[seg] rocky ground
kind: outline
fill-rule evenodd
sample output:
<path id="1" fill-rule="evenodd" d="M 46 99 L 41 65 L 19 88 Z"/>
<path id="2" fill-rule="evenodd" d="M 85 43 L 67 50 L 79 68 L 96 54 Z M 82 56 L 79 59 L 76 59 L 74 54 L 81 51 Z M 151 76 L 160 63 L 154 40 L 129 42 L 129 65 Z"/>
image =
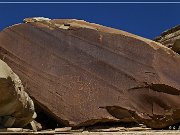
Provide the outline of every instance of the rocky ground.
<path id="1" fill-rule="evenodd" d="M 91 134 L 98 135 L 124 135 L 122 134 L 131 135 L 164 135 L 178 135 L 180 134 L 180 130 L 173 130 L 175 131 L 169 130 L 152 130 L 144 128 L 122 128 L 122 127 L 120 128 L 104 130 L 103 129 L 95 131 L 87 131 L 89 130 L 82 131 L 81 129 L 77 130 L 67 130 L 67 128 L 58 128 L 54 130 L 51 129 L 47 130 L 40 131 L 36 132 L 33 131 L 28 129 L 16 128 L 1 129 L 0 134 L 23 134 L 27 135 L 36 134 L 46 134 L 50 135 L 59 134 L 66 134 L 87 135 Z"/>

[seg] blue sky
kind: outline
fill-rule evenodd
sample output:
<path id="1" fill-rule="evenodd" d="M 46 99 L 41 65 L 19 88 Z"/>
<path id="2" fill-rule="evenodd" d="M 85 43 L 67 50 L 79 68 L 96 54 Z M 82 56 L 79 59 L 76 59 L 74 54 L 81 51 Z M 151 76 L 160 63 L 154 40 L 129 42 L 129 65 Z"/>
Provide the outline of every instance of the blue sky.
<path id="1" fill-rule="evenodd" d="M 96 23 L 115 28 L 127 31 L 138 35 L 144 37 L 152 39 L 157 36 L 163 31 L 176 25 L 180 24 L 180 3 L 178 4 L 0 4 L 0 30 L 11 25 L 22 22 L 23 19 L 27 17 L 34 17 L 41 16 L 51 18 L 51 19 L 56 18 L 72 18 L 84 20 L 91 22 Z M 136 1 L 134 0 L 128 0 L 131 1 Z M 73 1 L 75 0 L 68 0 Z M 107 1 L 109 0 L 102 0 Z M 18 1 L 24 1 L 20 0 Z M 36 1 L 32 0 L 30 1 Z M 42 1 L 48 1 L 44 0 Z M 77 1 L 83 1 L 79 0 Z M 179 1 L 175 0 L 173 1 Z M 43 0 L 38 0 L 41 1 Z M 56 1 L 58 0 L 53 0 Z M 118 0 L 113 0 L 116 1 Z M 141 1 L 143 0 L 138 0 Z"/>

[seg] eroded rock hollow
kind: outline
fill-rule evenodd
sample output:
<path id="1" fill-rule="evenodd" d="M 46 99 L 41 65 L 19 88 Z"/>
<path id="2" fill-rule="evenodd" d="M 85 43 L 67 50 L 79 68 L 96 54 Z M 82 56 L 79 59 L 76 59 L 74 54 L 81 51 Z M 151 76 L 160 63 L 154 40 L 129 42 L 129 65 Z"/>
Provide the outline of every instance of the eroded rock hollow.
<path id="1" fill-rule="evenodd" d="M 180 121 L 180 56 L 168 48 L 159 43 L 119 30 L 79 20 L 69 19 L 54 19 L 54 20 L 39 18 L 26 18 L 24 23 L 12 26 L 5 29 L 0 33 L 0 57 L 20 76 L 27 91 L 34 100 L 49 114 L 55 118 L 60 122 L 67 126 L 83 126 L 92 125 L 98 122 L 115 122 L 119 121 L 130 122 L 134 121 L 139 123 L 143 123 L 152 128 L 162 128 Z"/>

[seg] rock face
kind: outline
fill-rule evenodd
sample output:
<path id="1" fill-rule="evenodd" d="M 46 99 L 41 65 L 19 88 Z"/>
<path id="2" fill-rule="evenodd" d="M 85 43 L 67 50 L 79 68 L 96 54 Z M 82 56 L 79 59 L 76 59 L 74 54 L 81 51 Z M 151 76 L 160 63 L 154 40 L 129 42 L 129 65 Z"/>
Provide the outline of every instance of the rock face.
<path id="1" fill-rule="evenodd" d="M 8 65 L 1 60 L 0 61 L 0 97 L 1 95 L 0 102 L 0 126 L 3 127 L 23 127 L 25 126 L 33 120 L 33 115 L 35 114 L 34 110 L 34 106 L 33 102 L 24 90 L 24 88 L 18 76 L 12 71 Z"/>
<path id="2" fill-rule="evenodd" d="M 174 51 L 180 54 L 180 25 L 177 26 L 172 28 L 167 30 L 168 31 L 163 32 L 160 36 L 155 38 L 155 41 L 159 42 L 166 46 L 170 48 Z"/>
<path id="3" fill-rule="evenodd" d="M 79 20 L 63 19 L 57 19 L 51 20 L 40 18 L 28 18 L 24 20 L 25 23 L 12 26 L 3 30 L 0 34 L 0 55 L 21 78 L 28 92 L 45 111 L 67 126 L 84 126 L 94 124 L 98 122 L 119 121 L 123 121 L 127 122 L 134 121 L 145 124 L 154 128 L 162 128 L 180 121 L 180 56 L 167 47 L 153 41 L 122 31 Z"/>

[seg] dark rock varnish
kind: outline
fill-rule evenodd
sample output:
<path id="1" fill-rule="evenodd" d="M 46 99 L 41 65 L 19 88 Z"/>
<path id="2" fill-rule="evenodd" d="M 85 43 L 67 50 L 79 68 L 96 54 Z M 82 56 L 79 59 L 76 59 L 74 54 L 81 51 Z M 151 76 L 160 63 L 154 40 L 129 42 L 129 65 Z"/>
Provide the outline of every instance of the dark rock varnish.
<path id="1" fill-rule="evenodd" d="M 0 55 L 21 78 L 27 91 L 31 96 L 43 109 L 47 113 L 55 118 L 60 122 L 67 126 L 83 126 L 92 125 L 98 122 L 118 122 L 116 121 L 130 122 L 134 121 L 139 123 L 143 123 L 152 128 L 162 128 L 180 122 L 180 56 L 168 48 L 159 43 L 119 30 L 106 27 L 99 25 L 78 20 L 66 19 L 58 19 L 52 20 L 40 18 L 29 18 L 24 21 L 25 23 L 12 26 L 5 29 L 0 33 Z"/>

